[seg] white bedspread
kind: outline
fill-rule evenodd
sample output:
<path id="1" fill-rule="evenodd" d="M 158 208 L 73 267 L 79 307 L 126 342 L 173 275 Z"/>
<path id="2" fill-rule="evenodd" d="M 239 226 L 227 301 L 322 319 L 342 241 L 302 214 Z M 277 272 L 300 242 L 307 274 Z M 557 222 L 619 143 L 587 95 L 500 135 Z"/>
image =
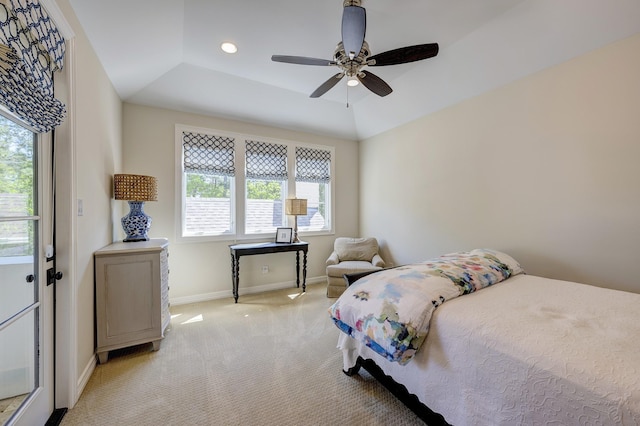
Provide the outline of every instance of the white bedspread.
<path id="1" fill-rule="evenodd" d="M 353 366 L 358 355 L 375 360 L 381 368 L 433 410 L 443 415 L 449 423 L 456 425 L 530 425 L 543 424 L 566 425 L 601 424 L 610 425 L 640 425 L 640 294 L 603 289 L 586 285 L 525 275 L 518 275 L 484 290 L 449 301 L 436 310 L 431 321 L 431 330 L 426 342 L 411 362 L 405 366 L 388 361 L 341 332 L 338 347 L 343 350 L 345 370 Z"/>

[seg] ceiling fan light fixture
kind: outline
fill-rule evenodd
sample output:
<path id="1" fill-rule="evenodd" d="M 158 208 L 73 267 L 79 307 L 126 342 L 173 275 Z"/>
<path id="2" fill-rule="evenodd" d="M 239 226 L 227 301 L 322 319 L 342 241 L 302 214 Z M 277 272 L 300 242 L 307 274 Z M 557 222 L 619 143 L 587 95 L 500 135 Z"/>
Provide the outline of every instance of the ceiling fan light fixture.
<path id="1" fill-rule="evenodd" d="M 351 87 L 354 87 L 358 85 L 359 83 L 359 81 L 354 77 L 350 77 L 347 81 L 347 85 Z"/>
<path id="2" fill-rule="evenodd" d="M 225 52 L 231 54 L 236 53 L 238 49 L 237 50 L 237 46 L 234 43 L 230 42 L 223 42 L 221 45 L 221 49 Z"/>

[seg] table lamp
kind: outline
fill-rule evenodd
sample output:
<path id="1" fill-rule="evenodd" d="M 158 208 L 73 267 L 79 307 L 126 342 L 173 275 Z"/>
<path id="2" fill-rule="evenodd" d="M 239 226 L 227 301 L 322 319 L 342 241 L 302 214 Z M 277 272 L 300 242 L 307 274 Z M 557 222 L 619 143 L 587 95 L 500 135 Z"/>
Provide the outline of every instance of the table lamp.
<path id="1" fill-rule="evenodd" d="M 152 219 L 143 212 L 144 201 L 157 201 L 157 178 L 150 176 L 127 174 L 116 174 L 114 177 L 114 198 L 117 200 L 127 200 L 130 208 L 129 213 L 120 219 L 126 236 L 123 242 L 148 241 L 149 239 L 147 233 L 150 228 Z"/>
<path id="2" fill-rule="evenodd" d="M 287 215 L 294 215 L 294 237 L 292 241 L 294 243 L 299 243 L 297 221 L 297 216 L 307 216 L 307 199 L 301 199 L 296 198 L 292 199 L 285 199 L 285 210 Z"/>

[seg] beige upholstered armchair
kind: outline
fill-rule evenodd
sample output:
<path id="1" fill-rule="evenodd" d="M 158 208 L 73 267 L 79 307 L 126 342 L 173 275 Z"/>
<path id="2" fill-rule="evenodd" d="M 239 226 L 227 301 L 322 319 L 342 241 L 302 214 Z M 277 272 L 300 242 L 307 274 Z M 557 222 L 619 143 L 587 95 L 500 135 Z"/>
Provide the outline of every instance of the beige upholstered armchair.
<path id="1" fill-rule="evenodd" d="M 378 253 L 379 247 L 376 238 L 356 238 L 338 237 L 334 243 L 334 250 L 326 262 L 327 267 L 326 269 L 328 285 L 327 290 L 327 297 L 339 297 L 346 288 L 346 283 L 343 277 L 345 274 L 349 274 L 381 269 L 385 266 L 385 263 Z"/>

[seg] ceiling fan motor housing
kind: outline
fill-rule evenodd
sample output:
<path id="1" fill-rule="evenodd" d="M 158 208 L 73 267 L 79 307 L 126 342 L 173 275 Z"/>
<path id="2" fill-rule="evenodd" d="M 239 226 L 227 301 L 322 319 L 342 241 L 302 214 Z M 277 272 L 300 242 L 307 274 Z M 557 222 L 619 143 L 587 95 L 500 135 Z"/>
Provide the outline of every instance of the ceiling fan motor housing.
<path id="1" fill-rule="evenodd" d="M 362 2 L 361 0 L 344 0 L 343 5 L 343 7 L 354 6 L 361 6 Z"/>
<path id="2" fill-rule="evenodd" d="M 367 63 L 367 59 L 370 54 L 368 43 L 365 40 L 359 53 L 355 58 L 351 59 L 347 55 L 343 46 L 342 42 L 339 42 L 334 53 L 334 61 L 339 68 L 344 72 L 346 76 L 351 77 L 355 76 Z"/>

